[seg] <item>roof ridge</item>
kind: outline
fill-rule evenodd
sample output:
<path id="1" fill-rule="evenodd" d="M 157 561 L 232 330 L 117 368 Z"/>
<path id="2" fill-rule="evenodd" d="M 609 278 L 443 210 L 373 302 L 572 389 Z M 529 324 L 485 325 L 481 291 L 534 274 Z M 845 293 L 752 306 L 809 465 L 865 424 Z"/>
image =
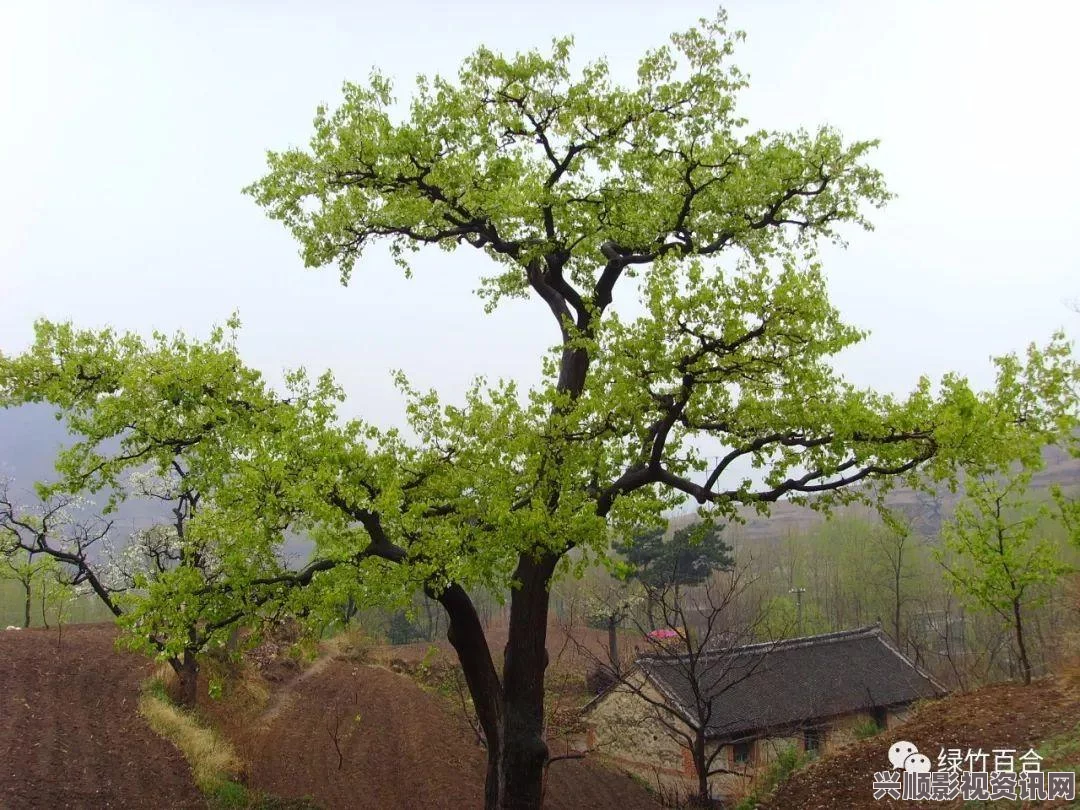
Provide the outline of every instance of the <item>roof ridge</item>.
<path id="1" fill-rule="evenodd" d="M 762 651 L 774 651 L 821 645 L 855 638 L 881 636 L 882 631 L 880 621 L 870 625 L 822 634 L 756 643 L 712 650 L 702 650 L 698 656 L 706 658 L 717 655 L 733 656 Z M 640 655 L 635 661 L 642 662 L 662 662 L 689 658 L 688 654 L 659 654 Z"/>
<path id="2" fill-rule="evenodd" d="M 944 694 L 948 694 L 948 689 L 928 672 L 924 670 L 908 657 L 883 634 L 879 634 L 878 639 L 883 645 L 910 667 L 913 671 L 933 684 L 938 690 Z"/>

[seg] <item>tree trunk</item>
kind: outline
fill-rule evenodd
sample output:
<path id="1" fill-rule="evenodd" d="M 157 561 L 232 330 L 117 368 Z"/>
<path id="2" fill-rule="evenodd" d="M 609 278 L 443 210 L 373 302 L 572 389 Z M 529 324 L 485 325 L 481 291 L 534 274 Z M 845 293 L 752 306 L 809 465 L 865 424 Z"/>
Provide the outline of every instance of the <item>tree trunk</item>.
<path id="1" fill-rule="evenodd" d="M 903 648 L 901 638 L 901 610 L 902 606 L 901 593 L 901 570 L 898 563 L 896 571 L 894 587 L 894 595 L 895 599 L 894 604 L 893 629 L 894 641 L 898 648 L 903 652 Z"/>
<path id="2" fill-rule="evenodd" d="M 342 615 L 343 625 L 347 627 L 350 625 L 353 618 L 356 614 L 358 610 L 354 597 L 350 594 L 342 608 Z"/>
<path id="3" fill-rule="evenodd" d="M 43 580 L 42 584 L 41 595 L 41 612 L 44 629 L 48 630 L 50 628 L 47 617 L 47 585 Z"/>
<path id="4" fill-rule="evenodd" d="M 479 616 L 472 601 L 464 589 L 457 585 L 451 585 L 439 594 L 428 594 L 439 601 L 446 610 L 449 622 L 447 633 L 448 640 L 455 649 L 485 738 L 488 759 L 485 783 L 485 810 L 496 810 L 499 805 L 499 768 L 501 760 L 502 707 L 501 686 L 490 652 Z"/>
<path id="5" fill-rule="evenodd" d="M 508 640 L 504 652 L 504 676 L 501 683 L 493 662 L 478 612 L 465 590 L 456 584 L 434 596 L 446 609 L 449 621 L 447 637 L 457 653 L 485 737 L 487 760 L 484 810 L 540 810 L 543 799 L 543 784 L 548 751 L 544 738 L 544 677 L 547 664 L 546 636 L 548 612 L 548 585 L 558 557 L 548 554 L 538 560 L 522 555 L 513 579 L 521 585 L 512 591 Z"/>
<path id="6" fill-rule="evenodd" d="M 504 659 L 503 713 L 498 782 L 498 810 L 539 810 L 543 797 L 543 782 L 548 750 L 544 737 L 544 679 L 548 661 L 546 638 L 549 601 L 548 588 L 558 557 L 549 553 L 537 558 L 524 554 L 520 559 L 513 579 L 520 585 L 512 592 L 509 630 Z"/>
<path id="7" fill-rule="evenodd" d="M 608 620 L 608 637 L 609 657 L 613 671 L 616 677 L 621 677 L 621 669 L 618 650 L 617 624 L 615 615 L 609 615 Z"/>
<path id="8" fill-rule="evenodd" d="M 705 742 L 704 735 L 700 732 L 695 735 L 693 747 L 693 759 L 698 781 L 698 805 L 703 808 L 711 807 L 711 793 L 708 778 L 708 766 L 705 755 Z"/>
<path id="9" fill-rule="evenodd" d="M 1018 597 L 1014 597 L 1012 601 L 1014 620 L 1014 627 L 1021 667 L 1025 684 L 1030 684 L 1032 679 L 1032 668 L 1029 660 L 1025 642 L 1022 622 L 1020 601 Z"/>
<path id="10" fill-rule="evenodd" d="M 197 685 L 199 666 L 195 654 L 185 649 L 182 658 L 173 657 L 168 660 L 178 680 L 177 699 L 180 704 L 188 708 L 196 706 L 198 692 Z"/>

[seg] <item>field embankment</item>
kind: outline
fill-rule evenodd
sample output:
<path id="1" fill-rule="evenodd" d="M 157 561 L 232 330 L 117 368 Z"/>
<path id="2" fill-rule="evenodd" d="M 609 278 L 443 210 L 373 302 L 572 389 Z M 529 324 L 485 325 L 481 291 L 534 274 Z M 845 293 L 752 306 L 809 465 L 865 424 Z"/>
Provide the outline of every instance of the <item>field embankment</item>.
<path id="1" fill-rule="evenodd" d="M 464 717 L 443 695 L 392 669 L 332 653 L 304 669 L 279 658 L 265 672 L 272 676 L 227 692 L 222 701 L 205 700 L 199 713 L 234 745 L 251 795 L 270 794 L 284 798 L 309 798 L 322 808 L 465 808 L 482 806 L 485 755 Z M 153 732 L 139 712 L 140 690 L 154 668 L 143 657 L 115 650 L 116 629 L 109 625 L 66 626 L 59 647 L 55 630 L 0 631 L 0 810 L 42 808 L 207 808 L 181 751 Z M 613 810 L 656 810 L 652 794 L 626 776 L 592 762 L 570 759 L 550 765 L 547 806 L 553 810 L 573 810 L 584 807 Z"/>
<path id="2" fill-rule="evenodd" d="M 465 808 L 482 806 L 485 756 L 463 714 L 454 711 L 452 701 L 420 686 L 413 678 L 384 667 L 345 657 L 323 658 L 276 689 L 260 715 L 232 733 L 234 745 L 248 764 L 249 783 L 252 788 L 283 797 L 309 797 L 324 808 Z M 545 805 L 552 810 L 577 810 L 583 806 L 600 810 L 654 810 L 658 807 L 650 792 L 625 775 L 592 762 L 568 759 L 551 764 Z"/>

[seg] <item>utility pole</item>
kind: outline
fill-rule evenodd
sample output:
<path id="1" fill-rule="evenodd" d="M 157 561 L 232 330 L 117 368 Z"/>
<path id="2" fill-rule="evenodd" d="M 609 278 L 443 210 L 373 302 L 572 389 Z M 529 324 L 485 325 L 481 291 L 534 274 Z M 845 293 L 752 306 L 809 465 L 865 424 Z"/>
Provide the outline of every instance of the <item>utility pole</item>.
<path id="1" fill-rule="evenodd" d="M 796 598 L 797 616 L 797 630 L 798 636 L 803 636 L 803 621 L 802 598 L 803 593 L 805 593 L 805 588 L 799 587 L 794 587 L 790 589 L 789 593 L 795 594 Z"/>

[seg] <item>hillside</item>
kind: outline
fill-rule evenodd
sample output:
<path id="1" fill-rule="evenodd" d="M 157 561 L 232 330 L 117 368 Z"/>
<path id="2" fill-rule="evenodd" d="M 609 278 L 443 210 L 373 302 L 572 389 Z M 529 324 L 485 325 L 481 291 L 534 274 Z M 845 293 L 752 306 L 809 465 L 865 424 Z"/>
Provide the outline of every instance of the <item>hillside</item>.
<path id="1" fill-rule="evenodd" d="M 740 513 L 745 522 L 729 529 L 741 540 L 751 544 L 775 540 L 793 532 L 802 532 L 823 521 L 823 516 L 812 509 L 781 500 L 772 506 L 767 516 L 762 516 L 752 509 L 744 508 Z M 886 504 L 909 518 L 920 532 L 927 535 L 937 534 L 943 519 L 949 516 L 963 496 L 963 491 L 954 493 L 943 487 L 933 495 L 902 486 L 887 494 Z M 1045 468 L 1032 477 L 1032 488 L 1037 492 L 1045 492 L 1054 484 L 1066 487 L 1080 487 L 1080 460 L 1057 447 L 1047 447 L 1043 454 Z M 698 520 L 695 512 L 689 512 L 672 517 L 671 524 L 673 530 Z"/>
<path id="2" fill-rule="evenodd" d="M 447 700 L 403 674 L 331 651 L 303 670 L 287 655 L 271 659 L 258 683 L 230 683 L 221 699 L 204 698 L 199 712 L 233 743 L 244 762 L 248 787 L 285 799 L 308 797 L 325 810 L 404 807 L 453 809 L 482 806 L 485 755 L 467 724 Z M 66 628 L 60 646 L 55 631 L 0 631 L 0 810 L 31 808 L 206 808 L 193 783 L 185 760 L 170 744 L 155 736 L 137 714 L 138 686 L 151 672 L 144 658 L 114 649 L 115 629 L 108 624 Z M 589 761 L 563 760 L 550 765 L 546 806 L 555 810 L 656 810 L 651 793 L 627 776 Z"/>
<path id="3" fill-rule="evenodd" d="M 195 785 L 186 761 L 174 747 L 154 734 L 136 712 L 140 683 L 152 670 L 145 657 L 116 651 L 114 647 L 115 629 L 110 625 L 85 625 L 64 628 L 62 641 L 55 631 L 28 630 L 0 632 L 0 810 L 79 808 L 133 808 L 155 810 L 162 808 L 206 808 L 206 804 Z"/>
<path id="4" fill-rule="evenodd" d="M 391 807 L 446 808 L 480 807 L 483 803 L 485 754 L 461 715 L 453 713 L 445 700 L 425 690 L 407 675 L 345 658 L 324 658 L 276 692 L 262 715 L 234 738 L 242 757 L 250 763 L 249 783 L 257 789 L 286 798 L 310 797 L 321 807 L 380 810 Z M 576 810 L 585 807 L 601 810 L 652 810 L 658 807 L 650 793 L 626 776 L 591 762 L 563 760 L 550 765 L 545 807 L 555 810 Z"/>
<path id="5" fill-rule="evenodd" d="M 1042 771 L 1080 769 L 1080 671 L 1074 671 L 1025 686 L 1018 684 L 989 685 L 970 693 L 956 695 L 924 705 L 907 722 L 871 738 L 855 742 L 801 769 L 760 806 L 761 810 L 830 810 L 834 808 L 864 809 L 892 807 L 925 810 L 963 807 L 963 802 L 915 802 L 873 798 L 872 782 L 876 772 L 888 769 L 888 747 L 899 740 L 911 742 L 931 759 L 935 771 L 940 749 L 1014 749 L 1019 757 L 1033 747 L 1047 758 L 1042 762 Z M 1078 804 L 1040 803 L 1039 807 L 1074 807 Z"/>

